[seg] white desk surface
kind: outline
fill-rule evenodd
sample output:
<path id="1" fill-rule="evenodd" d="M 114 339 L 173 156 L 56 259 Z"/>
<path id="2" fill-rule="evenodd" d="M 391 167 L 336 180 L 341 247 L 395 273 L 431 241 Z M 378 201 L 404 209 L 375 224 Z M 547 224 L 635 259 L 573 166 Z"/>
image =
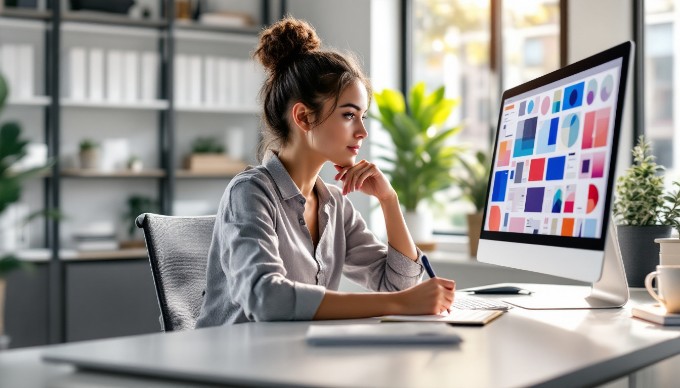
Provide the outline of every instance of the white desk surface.
<path id="1" fill-rule="evenodd" d="M 306 344 L 304 338 L 309 322 L 256 323 L 172 333 L 163 333 L 34 348 L 0 353 L 0 386 L 40 387 L 45 386 L 195 386 L 182 382 L 81 371 L 70 365 L 47 363 L 40 359 L 46 354 L 59 354 L 63 357 L 81 358 L 85 351 L 89 355 L 85 363 L 94 368 L 116 365 L 116 369 L 201 382 L 242 385 L 383 387 L 491 387 L 543 385 L 554 386 L 586 386 L 604 383 L 680 353 L 680 327 L 663 327 L 630 317 L 631 305 L 652 301 L 643 290 L 633 290 L 631 302 L 623 309 L 599 310 L 533 311 L 516 308 L 484 327 L 458 327 L 464 342 L 456 346 L 434 346 L 412 345 L 314 347 Z M 325 324 L 349 323 L 347 321 L 330 321 Z M 523 285 L 535 289 L 534 285 Z"/>

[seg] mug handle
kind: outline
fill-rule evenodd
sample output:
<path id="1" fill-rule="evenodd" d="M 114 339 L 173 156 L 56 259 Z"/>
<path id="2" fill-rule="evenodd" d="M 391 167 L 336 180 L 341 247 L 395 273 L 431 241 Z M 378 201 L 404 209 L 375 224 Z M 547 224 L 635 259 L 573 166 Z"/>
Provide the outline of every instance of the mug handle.
<path id="1" fill-rule="evenodd" d="M 652 286 L 652 282 L 654 278 L 658 276 L 658 271 L 655 271 L 648 274 L 645 279 L 645 287 L 650 295 L 657 301 L 663 305 L 665 305 L 665 301 L 655 292 Z"/>

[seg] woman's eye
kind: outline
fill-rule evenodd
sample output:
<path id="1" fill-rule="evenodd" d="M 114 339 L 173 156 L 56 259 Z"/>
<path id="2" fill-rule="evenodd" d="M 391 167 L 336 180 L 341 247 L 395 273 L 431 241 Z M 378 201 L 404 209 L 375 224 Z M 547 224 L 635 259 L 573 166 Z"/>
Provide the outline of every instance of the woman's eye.
<path id="1" fill-rule="evenodd" d="M 362 121 L 364 121 L 369 117 L 365 116 L 363 116 L 361 117 Z"/>
<path id="2" fill-rule="evenodd" d="M 355 116 L 355 114 L 350 112 L 346 113 L 344 113 L 343 116 L 348 119 L 353 119 Z"/>

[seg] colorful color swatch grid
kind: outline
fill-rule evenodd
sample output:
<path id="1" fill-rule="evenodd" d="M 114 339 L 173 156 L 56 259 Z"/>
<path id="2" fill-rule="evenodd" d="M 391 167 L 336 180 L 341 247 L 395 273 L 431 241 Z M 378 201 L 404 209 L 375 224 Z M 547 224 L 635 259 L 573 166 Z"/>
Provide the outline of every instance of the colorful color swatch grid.
<path id="1" fill-rule="evenodd" d="M 615 81 L 616 69 L 609 69 L 542 90 L 534 94 L 528 93 L 504 105 L 502 113 L 502 132 L 498 139 L 485 230 L 493 231 L 598 238 L 603 220 L 603 203 L 608 175 L 610 148 L 613 141 L 612 131 L 617 99 L 610 97 L 617 92 Z"/>

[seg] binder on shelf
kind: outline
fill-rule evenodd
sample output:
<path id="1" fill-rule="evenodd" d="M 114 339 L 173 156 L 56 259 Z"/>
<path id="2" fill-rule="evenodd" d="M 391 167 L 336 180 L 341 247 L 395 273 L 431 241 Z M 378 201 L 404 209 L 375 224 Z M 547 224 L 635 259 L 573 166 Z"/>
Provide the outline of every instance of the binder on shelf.
<path id="1" fill-rule="evenodd" d="M 12 96 L 17 87 L 16 83 L 17 79 L 17 72 L 18 72 L 16 60 L 17 53 L 17 49 L 15 45 L 9 44 L 3 44 L 2 47 L 2 54 L 0 58 L 0 69 L 3 73 L 9 89 Z"/>
<path id="2" fill-rule="evenodd" d="M 143 52 L 141 59 L 140 73 L 141 79 L 140 99 L 144 101 L 151 101 L 157 99 L 158 81 L 158 66 L 159 66 L 157 53 L 153 52 Z"/>
<path id="3" fill-rule="evenodd" d="M 217 92 L 217 84 L 216 80 L 217 76 L 217 63 L 216 58 L 211 56 L 206 56 L 204 62 L 204 75 L 203 79 L 204 83 L 204 104 L 207 106 L 213 106 L 217 105 L 217 100 L 216 96 Z"/>
<path id="4" fill-rule="evenodd" d="M 220 56 L 217 60 L 217 93 L 216 100 L 218 106 L 225 107 L 230 104 L 230 79 L 231 75 L 229 69 L 229 64 L 228 59 Z"/>
<path id="5" fill-rule="evenodd" d="M 35 82 L 34 79 L 34 73 L 35 69 L 34 64 L 34 49 L 32 45 L 27 44 L 17 45 L 17 84 L 16 93 L 19 97 L 28 98 L 35 96 L 34 87 Z"/>
<path id="6" fill-rule="evenodd" d="M 83 101 L 86 97 L 86 75 L 87 61 L 85 48 L 79 47 L 72 47 L 69 51 L 69 59 L 68 68 L 70 91 L 69 95 L 74 100 Z"/>
<path id="7" fill-rule="evenodd" d="M 187 78 L 188 68 L 188 56 L 183 54 L 179 54 L 175 56 L 174 83 L 174 92 L 175 100 L 179 106 L 187 104 L 188 91 L 188 82 Z"/>
<path id="8" fill-rule="evenodd" d="M 124 85 L 123 90 L 124 100 L 128 102 L 135 102 L 139 99 L 137 90 L 139 86 L 138 65 L 138 53 L 134 51 L 126 51 L 124 54 L 124 73 L 123 71 Z"/>
<path id="9" fill-rule="evenodd" d="M 196 106 L 202 104 L 202 60 L 201 56 L 196 55 L 192 55 L 189 59 L 188 73 L 189 101 L 190 104 Z"/>
<path id="10" fill-rule="evenodd" d="M 107 100 L 111 102 L 118 102 L 122 101 L 123 95 L 122 87 L 123 85 L 122 79 L 123 53 L 118 50 L 110 50 L 107 52 L 106 75 L 106 88 Z"/>
<path id="11" fill-rule="evenodd" d="M 229 97 L 228 105 L 234 107 L 241 106 L 241 97 L 245 86 L 241 77 L 241 69 L 240 60 L 236 59 L 227 59 L 229 76 L 228 85 L 227 89 Z"/>
<path id="12" fill-rule="evenodd" d="M 103 101 L 104 97 L 104 53 L 103 49 L 93 48 L 89 50 L 88 83 L 88 98 L 92 101 Z"/>

